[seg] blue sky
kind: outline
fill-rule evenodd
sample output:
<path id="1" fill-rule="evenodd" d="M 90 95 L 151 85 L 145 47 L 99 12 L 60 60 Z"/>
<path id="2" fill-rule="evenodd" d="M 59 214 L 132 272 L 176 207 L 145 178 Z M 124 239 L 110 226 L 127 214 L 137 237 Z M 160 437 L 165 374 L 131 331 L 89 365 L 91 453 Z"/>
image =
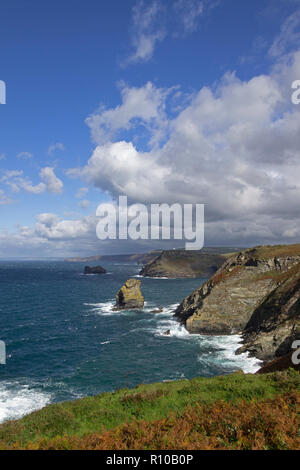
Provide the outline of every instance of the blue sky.
<path id="1" fill-rule="evenodd" d="M 134 202 L 198 202 L 207 205 L 206 243 L 223 245 L 292 242 L 299 240 L 297 205 L 300 192 L 296 179 L 299 155 L 298 108 L 290 106 L 290 82 L 300 78 L 300 31 L 300 1 L 296 0 L 174 0 L 46 1 L 2 0 L 1 5 L 0 47 L 1 55 L 0 79 L 7 85 L 7 103 L 0 106 L 0 256 L 59 256 L 121 250 L 119 246 L 104 246 L 96 239 L 94 214 L 98 204 L 124 193 Z M 280 136 L 280 145 L 273 144 Z"/>

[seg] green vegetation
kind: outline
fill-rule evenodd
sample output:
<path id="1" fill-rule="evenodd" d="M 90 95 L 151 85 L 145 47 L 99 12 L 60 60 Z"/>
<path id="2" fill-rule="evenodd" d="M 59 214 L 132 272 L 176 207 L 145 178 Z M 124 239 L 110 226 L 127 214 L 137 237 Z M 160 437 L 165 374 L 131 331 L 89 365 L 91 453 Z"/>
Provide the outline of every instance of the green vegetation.
<path id="1" fill-rule="evenodd" d="M 296 244 L 292 245 L 273 245 L 259 246 L 252 249 L 248 249 L 247 252 L 251 252 L 252 257 L 258 259 L 265 260 L 276 257 L 286 257 L 290 255 L 293 256 L 300 256 L 300 244 Z"/>
<path id="2" fill-rule="evenodd" d="M 300 379 L 299 373 L 291 369 L 287 371 L 263 375 L 252 375 L 236 374 L 208 379 L 204 378 L 146 385 L 142 385 L 130 390 L 126 389 L 65 403 L 50 405 L 19 420 L 3 423 L 0 427 L 0 449 L 93 448 L 131 448 L 150 449 L 175 448 L 223 448 L 248 448 L 252 439 L 246 439 L 240 427 L 246 423 L 254 427 L 250 433 L 258 432 L 262 448 L 281 448 L 292 447 L 297 436 L 297 426 L 294 431 L 286 430 L 290 441 L 284 435 L 284 430 L 273 426 L 275 435 L 269 436 L 270 428 L 265 420 L 256 418 L 265 410 L 267 419 L 268 413 L 274 412 L 273 422 L 276 416 L 275 409 L 280 415 L 283 423 L 285 406 L 289 423 L 295 422 L 299 405 Z M 221 426 L 229 426 L 231 417 L 236 428 L 229 436 Z M 220 432 L 224 434 L 222 442 L 217 439 Z M 213 432 L 214 418 L 218 414 L 218 419 Z M 275 405 L 284 394 L 287 398 L 280 400 L 280 406 Z M 249 422 L 245 420 L 249 409 Z M 264 428 L 268 435 L 264 436 Z M 179 429 L 183 429 L 181 436 Z"/>

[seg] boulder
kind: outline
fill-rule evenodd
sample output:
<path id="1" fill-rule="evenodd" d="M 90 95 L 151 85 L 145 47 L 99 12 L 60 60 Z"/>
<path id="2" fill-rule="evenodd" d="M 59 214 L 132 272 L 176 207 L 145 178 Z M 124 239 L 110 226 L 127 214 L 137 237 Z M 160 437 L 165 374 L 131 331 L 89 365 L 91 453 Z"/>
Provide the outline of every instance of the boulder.
<path id="1" fill-rule="evenodd" d="M 105 274 L 106 272 L 106 270 L 102 267 L 99 265 L 94 267 L 86 266 L 85 266 L 84 270 L 84 274 Z"/>
<path id="2" fill-rule="evenodd" d="M 134 309 L 142 309 L 144 306 L 144 298 L 141 291 L 141 281 L 136 279 L 128 279 L 118 292 L 116 296 L 116 304 L 113 310 Z"/>
<path id="3" fill-rule="evenodd" d="M 158 314 L 163 312 L 163 308 L 161 307 L 158 308 L 151 311 L 149 312 L 152 314 Z"/>

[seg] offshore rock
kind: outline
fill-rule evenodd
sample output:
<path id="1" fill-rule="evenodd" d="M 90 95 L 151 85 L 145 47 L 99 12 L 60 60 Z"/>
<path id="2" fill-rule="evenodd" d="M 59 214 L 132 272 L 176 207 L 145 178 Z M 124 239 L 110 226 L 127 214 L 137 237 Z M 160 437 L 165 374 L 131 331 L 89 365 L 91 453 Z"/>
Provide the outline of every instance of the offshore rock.
<path id="1" fill-rule="evenodd" d="M 118 292 L 116 296 L 116 304 L 113 310 L 134 309 L 140 309 L 144 307 L 144 298 L 141 291 L 141 281 L 136 279 L 128 279 Z"/>
<path id="2" fill-rule="evenodd" d="M 85 266 L 84 270 L 84 274 L 105 274 L 106 272 L 106 270 L 101 266 L 99 265 L 94 267 L 86 266 Z"/>

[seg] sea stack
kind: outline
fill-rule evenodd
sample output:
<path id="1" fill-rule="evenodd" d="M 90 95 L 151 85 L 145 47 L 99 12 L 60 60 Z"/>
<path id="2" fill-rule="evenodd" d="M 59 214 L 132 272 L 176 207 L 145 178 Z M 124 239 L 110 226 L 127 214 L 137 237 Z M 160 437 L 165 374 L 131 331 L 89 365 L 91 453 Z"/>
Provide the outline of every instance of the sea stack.
<path id="1" fill-rule="evenodd" d="M 86 266 L 85 266 L 84 270 L 84 274 L 105 274 L 106 272 L 106 270 L 102 267 L 99 265 L 94 267 Z"/>
<path id="2" fill-rule="evenodd" d="M 113 310 L 136 309 L 140 309 L 144 307 L 144 298 L 141 291 L 141 281 L 136 279 L 128 279 L 118 292 L 116 296 L 116 304 Z"/>

